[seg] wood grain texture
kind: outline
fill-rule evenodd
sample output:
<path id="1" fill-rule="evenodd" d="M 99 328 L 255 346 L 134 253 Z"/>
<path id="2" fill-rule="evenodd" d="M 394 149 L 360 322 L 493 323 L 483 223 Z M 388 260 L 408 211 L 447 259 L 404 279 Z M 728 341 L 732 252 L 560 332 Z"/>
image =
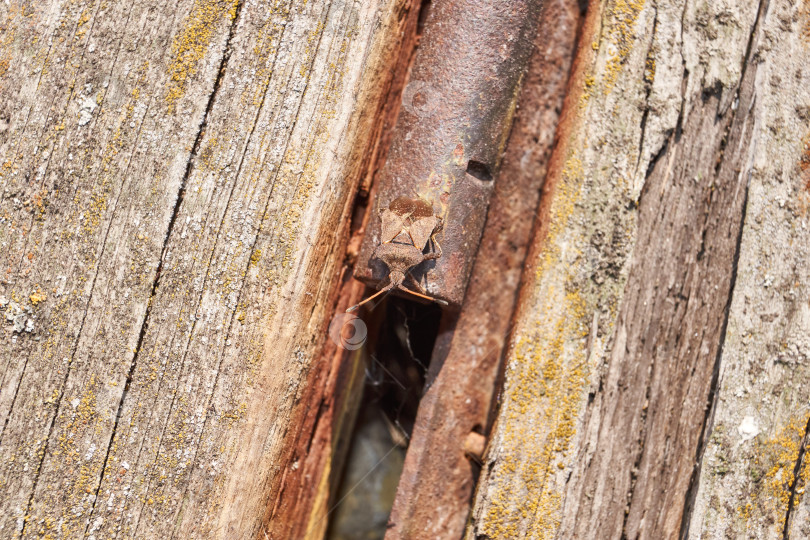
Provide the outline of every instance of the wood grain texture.
<path id="1" fill-rule="evenodd" d="M 294 464 L 272 479 L 269 488 L 271 497 L 263 519 L 262 534 L 270 538 L 323 538 L 338 505 L 346 501 L 336 500 L 344 472 L 344 461 L 350 447 L 366 378 L 369 346 L 356 350 L 346 350 L 330 339 L 325 342 L 312 363 L 310 374 L 296 410 L 289 420 L 290 428 L 280 443 L 283 452 L 277 461 Z M 334 309 L 335 316 L 330 323 L 330 338 L 344 324 L 349 327 L 344 329 L 352 334 L 357 330 L 345 314 L 346 309 L 362 300 L 367 288 L 352 277 L 351 267 L 355 262 L 358 247 L 371 215 L 371 208 L 368 204 L 378 189 L 378 183 L 373 180 L 382 168 L 400 107 L 402 92 L 418 38 L 417 25 L 420 14 L 420 2 L 415 0 L 398 3 L 396 17 L 387 21 L 386 35 L 391 37 L 384 52 L 387 63 L 378 73 L 365 72 L 364 86 L 379 90 L 381 98 L 376 101 L 377 110 L 368 112 L 370 120 L 366 140 L 367 152 L 357 152 L 358 170 L 362 176 L 352 217 L 353 236 L 346 242 L 334 246 L 335 253 L 346 253 L 339 272 L 342 281 Z M 367 337 L 372 338 L 379 330 L 380 319 L 363 318 Z"/>
<path id="2" fill-rule="evenodd" d="M 810 502 L 805 494 L 810 476 L 806 451 L 810 396 L 810 336 L 808 264 L 810 260 L 808 169 L 810 121 L 810 76 L 806 68 L 810 55 L 807 3 L 770 1 L 762 17 L 763 34 L 756 85 L 756 100 L 749 114 L 755 121 L 756 152 L 751 156 L 752 172 L 737 274 L 722 354 L 710 431 L 700 467 L 693 512 L 688 523 L 689 538 L 737 538 L 800 539 L 810 537 Z"/>
<path id="3" fill-rule="evenodd" d="M 766 190 L 748 191 L 780 169 L 782 177 L 798 170 L 802 136 L 781 127 L 799 122 L 793 101 L 797 89 L 776 89 L 770 69 L 803 82 L 795 55 L 801 35 L 796 6 L 776 1 L 747 4 L 611 0 L 591 5 L 550 173 L 541 202 L 540 222 L 512 336 L 502 400 L 476 501 L 469 537 L 591 538 L 596 530 L 605 538 L 671 538 L 683 534 L 698 480 L 696 466 L 712 427 L 709 416 L 719 366 L 738 365 L 739 357 L 723 353 L 735 329 L 728 305 L 740 301 L 734 283 L 739 269 L 763 264 L 762 256 L 746 249 L 745 234 L 754 228 L 745 207 L 773 204 Z M 792 462 L 778 478 L 784 480 L 797 458 L 807 417 L 792 418 L 781 410 L 772 414 L 782 426 L 794 425 Z M 745 506 L 750 492 L 725 488 L 714 497 Z M 732 538 L 700 521 L 689 534 Z M 783 243 L 801 226 L 799 216 L 780 224 Z M 777 29 L 792 36 L 781 51 L 775 52 Z M 785 157 L 781 166 L 769 158 L 774 152 Z M 748 241 L 761 247 L 766 237 Z"/>
<path id="4" fill-rule="evenodd" d="M 281 461 L 281 442 L 329 322 L 353 194 L 362 174 L 363 153 L 373 142 L 371 125 L 383 92 L 387 56 L 398 39 L 401 2 L 277 2 L 198 0 L 173 3 L 53 1 L 38 3 L 9 2 L 0 7 L 4 31 L 0 46 L 2 131 L 0 135 L 0 235 L 4 324 L 0 334 L 2 439 L 0 443 L 2 536 L 190 537 L 248 538 L 258 535 L 274 479 L 296 464 Z"/>

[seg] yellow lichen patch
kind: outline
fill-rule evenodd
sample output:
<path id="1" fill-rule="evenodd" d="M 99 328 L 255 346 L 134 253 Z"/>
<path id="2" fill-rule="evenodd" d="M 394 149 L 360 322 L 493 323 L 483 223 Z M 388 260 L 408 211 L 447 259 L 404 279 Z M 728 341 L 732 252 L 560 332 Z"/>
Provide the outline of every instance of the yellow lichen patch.
<path id="1" fill-rule="evenodd" d="M 45 197 L 47 195 L 47 191 L 45 189 L 41 189 L 33 194 L 29 202 L 32 208 L 34 215 L 36 219 L 43 219 L 47 203 Z"/>
<path id="2" fill-rule="evenodd" d="M 765 440 L 758 440 L 755 447 L 755 455 L 750 471 L 750 478 L 754 485 L 751 490 L 752 500 L 743 508 L 738 510 L 738 516 L 744 520 L 752 516 L 766 516 L 773 521 L 776 530 L 780 535 L 784 528 L 787 508 L 790 502 L 791 490 L 795 488 L 795 492 L 799 497 L 810 481 L 810 462 L 805 458 L 797 479 L 794 474 L 810 413 L 807 413 L 800 417 L 793 417 L 788 424 L 776 431 L 773 436 Z M 794 500 L 794 505 L 799 501 Z"/>
<path id="3" fill-rule="evenodd" d="M 632 45 L 635 40 L 634 27 L 640 13 L 645 4 L 644 0 L 616 0 L 607 10 L 610 20 L 606 37 L 610 44 L 610 56 L 605 67 L 604 86 L 605 92 L 610 92 L 614 86 L 623 65 L 632 49 Z"/>
<path id="4" fill-rule="evenodd" d="M 654 55 L 652 48 L 647 58 L 645 65 L 644 78 L 646 82 L 652 84 L 655 78 L 656 68 L 656 63 Z"/>
<path id="5" fill-rule="evenodd" d="M 273 72 L 271 65 L 267 63 L 266 59 L 275 57 L 277 53 L 277 47 L 286 26 L 286 22 L 290 15 L 290 5 L 281 3 L 280 0 L 274 0 L 272 5 L 267 7 L 268 11 L 267 21 L 259 27 L 254 36 L 255 43 L 252 50 L 254 58 L 262 62 L 256 66 L 256 72 L 255 76 L 257 83 L 245 86 L 240 98 L 242 105 L 252 104 L 255 108 L 260 106 L 268 89 Z"/>
<path id="6" fill-rule="evenodd" d="M 90 9 L 83 10 L 79 19 L 77 23 L 77 29 L 73 39 L 77 40 L 81 40 L 85 35 L 88 29 L 87 30 L 86 24 L 90 21 L 91 17 L 91 13 Z"/>
<path id="7" fill-rule="evenodd" d="M 581 159 L 572 154 L 568 159 L 555 193 L 550 215 L 549 232 L 537 263 L 535 278 L 537 285 L 530 317 L 517 334 L 517 340 L 509 359 L 505 387 L 505 397 L 500 423 L 498 462 L 494 474 L 496 491 L 488 493 L 489 503 L 481 532 L 494 538 L 519 537 L 554 538 L 559 527 L 562 495 L 552 478 L 570 463 L 570 454 L 590 369 L 584 344 L 589 332 L 586 315 L 596 308 L 574 285 L 575 270 L 569 264 L 567 232 L 581 192 L 584 175 Z"/>
<path id="8" fill-rule="evenodd" d="M 168 68 L 168 72 L 170 79 L 166 99 L 170 112 L 174 111 L 177 100 L 183 96 L 188 82 L 197 72 L 199 64 L 207 51 L 219 22 L 225 18 L 232 22 L 235 17 L 238 4 L 238 0 L 196 0 L 179 33 L 175 38 L 172 45 L 173 58 Z"/>
<path id="9" fill-rule="evenodd" d="M 16 36 L 16 24 L 14 24 L 21 9 L 18 2 L 14 2 L 8 7 L 9 13 L 5 20 L 0 23 L 0 80 L 6 74 L 9 68 L 12 55 L 12 51 L 11 46 Z"/>
<path id="10" fill-rule="evenodd" d="M 81 506 L 81 501 L 85 500 L 88 494 L 94 493 L 101 466 L 100 456 L 104 451 L 94 444 L 89 444 L 83 435 L 89 428 L 98 432 L 102 420 L 99 416 L 96 391 L 99 385 L 95 375 L 91 375 L 80 395 L 71 397 L 66 395 L 61 402 L 63 410 L 59 418 L 65 420 L 69 419 L 64 428 L 60 429 L 56 438 L 57 445 L 52 450 L 54 457 L 60 461 L 62 467 L 69 472 L 62 487 L 62 495 L 71 503 L 65 507 L 73 509 Z M 75 537 L 83 528 L 85 514 L 64 510 L 60 519 L 62 533 L 62 537 Z M 46 514 L 52 509 L 41 507 L 34 512 L 40 535 L 51 529 L 46 523 L 54 517 Z M 59 391 L 55 391 L 50 399 L 55 402 Z"/>
<path id="11" fill-rule="evenodd" d="M 18 31 L 21 27 L 30 30 L 33 26 L 39 22 L 36 16 L 35 3 L 23 2 L 17 0 L 6 1 L 5 11 L 5 15 L 0 21 L 0 81 L 2 81 L 3 76 L 7 73 L 15 53 L 14 48 L 15 41 L 18 41 Z"/>
<path id="12" fill-rule="evenodd" d="M 39 286 L 37 286 L 36 290 L 28 297 L 32 305 L 35 307 L 40 303 L 47 299 L 47 295 L 43 292 Z"/>
<path id="13" fill-rule="evenodd" d="M 128 126 L 134 121 L 135 108 L 140 96 L 140 87 L 145 84 L 149 62 L 145 62 L 135 71 L 136 81 L 130 97 L 120 111 L 119 124 L 106 146 L 101 159 L 101 177 L 89 195 L 87 202 L 83 203 L 78 192 L 74 198 L 73 214 L 70 219 L 71 224 L 80 221 L 80 232 L 87 238 L 91 238 L 99 230 L 108 208 L 108 200 L 114 187 L 114 181 L 121 181 L 112 169 L 114 160 L 123 150 L 127 141 L 125 132 Z M 64 241 L 71 233 L 63 233 Z"/>

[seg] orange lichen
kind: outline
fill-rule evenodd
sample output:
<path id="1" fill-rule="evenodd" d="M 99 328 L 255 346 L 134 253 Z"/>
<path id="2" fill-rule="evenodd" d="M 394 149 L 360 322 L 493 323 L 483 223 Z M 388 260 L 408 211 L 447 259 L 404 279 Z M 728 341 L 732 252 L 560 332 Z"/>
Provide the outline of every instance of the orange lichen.
<path id="1" fill-rule="evenodd" d="M 172 45 L 173 58 L 168 68 L 170 80 L 166 98 L 170 112 L 174 112 L 176 103 L 184 94 L 188 81 L 196 75 L 199 64 L 208 49 L 218 27 L 218 23 L 224 18 L 232 22 L 236 15 L 238 0 L 196 0 L 179 33 L 175 38 Z"/>
<path id="2" fill-rule="evenodd" d="M 605 69 L 604 84 L 605 92 L 610 92 L 615 85 L 622 67 L 632 49 L 632 45 L 635 40 L 634 27 L 640 13 L 645 4 L 645 0 L 615 0 L 612 6 L 607 7 L 607 11 L 611 19 L 606 36 L 612 46 L 612 52 L 607 62 Z"/>
<path id="3" fill-rule="evenodd" d="M 744 508 L 738 509 L 738 515 L 743 521 L 753 516 L 768 516 L 774 523 L 776 531 L 781 534 L 785 524 L 786 511 L 790 502 L 792 488 L 799 497 L 810 480 L 810 463 L 806 458 L 796 478 L 795 470 L 810 413 L 791 418 L 787 425 L 778 430 L 771 438 L 757 442 L 755 455 L 750 474 L 755 486 L 752 490 L 753 498 Z M 794 500 L 794 505 L 798 502 Z"/>
<path id="4" fill-rule="evenodd" d="M 32 305 L 35 307 L 40 303 L 47 299 L 47 295 L 43 292 L 39 286 L 37 286 L 36 290 L 28 297 Z"/>

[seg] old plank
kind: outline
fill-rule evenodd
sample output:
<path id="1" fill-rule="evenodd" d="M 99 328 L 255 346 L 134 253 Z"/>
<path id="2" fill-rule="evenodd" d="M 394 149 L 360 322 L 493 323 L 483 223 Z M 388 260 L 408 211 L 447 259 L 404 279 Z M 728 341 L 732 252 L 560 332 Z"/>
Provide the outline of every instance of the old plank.
<path id="1" fill-rule="evenodd" d="M 692 471 L 698 453 L 733 282 L 752 154 L 757 146 L 751 109 L 758 64 L 753 59 L 761 46 L 761 27 L 755 25 L 758 4 L 734 15 L 734 26 L 751 40 L 736 40 L 737 49 L 729 48 L 727 53 L 739 55 L 731 61 L 743 66 L 742 73 L 715 86 L 686 88 L 683 118 L 648 174 L 640 203 L 637 239 L 629 279 L 617 323 L 616 340 L 602 384 L 604 389 L 597 394 L 584 428 L 599 430 L 583 453 L 593 453 L 572 476 L 570 512 L 580 512 L 571 528 L 579 534 L 597 525 L 612 536 L 673 538 L 680 533 Z M 693 37 L 688 25 L 683 40 Z M 687 10 L 686 25 L 692 14 Z"/>
<path id="2" fill-rule="evenodd" d="M 366 82 L 380 81 L 401 12 L 399 2 L 272 3 L 199 0 L 170 7 L 106 2 L 99 14 L 111 30 L 145 33 L 108 42 L 122 49 L 108 86 L 121 89 L 122 110 L 112 109 L 99 131 L 117 145 L 116 128 L 145 118 L 139 137 L 123 138 L 122 148 L 99 144 L 87 155 L 65 149 L 54 162 L 65 169 L 77 155 L 97 170 L 70 220 L 74 192 L 50 202 L 43 231 L 99 229 L 95 242 L 109 247 L 97 250 L 95 288 L 87 284 L 86 261 L 77 257 L 86 241 L 77 233 L 41 247 L 47 257 L 78 268 L 61 289 L 42 291 L 47 299 L 40 302 L 33 278 L 22 281 L 26 269 L 11 272 L 2 292 L 13 298 L 32 297 L 44 327 L 57 327 L 60 347 L 3 348 L 4 361 L 14 371 L 23 359 L 25 374 L 14 396 L 2 448 L 8 481 L 3 486 L 6 530 L 28 535 L 187 536 L 249 537 L 258 534 L 273 482 L 292 464 L 280 461 L 282 441 L 297 399 L 304 390 L 311 361 L 323 341 L 353 194 L 360 177 L 381 88 Z M 44 284 L 62 275 L 34 258 L 29 267 Z M 79 295 L 90 308 L 76 312 L 73 304 L 60 308 L 74 318 L 66 325 L 56 303 Z M 47 87 L 60 97 L 68 82 L 61 76 Z M 34 236 L 7 229 L 3 243 Z M 44 14 L 77 8 L 55 3 L 43 7 Z M 2 335 L 10 345 L 20 339 L 11 329 Z M 83 102 L 73 104 L 72 118 L 81 117 Z M 104 203 L 111 192 L 118 205 Z M 119 167 L 111 172 L 105 155 Z M 17 244 L 14 264 L 23 259 Z M 81 216 L 85 206 L 98 213 Z M 6 200 L 23 199 L 12 192 Z"/>
<path id="3" fill-rule="evenodd" d="M 540 212 L 540 222 L 508 357 L 503 397 L 468 533 L 512 537 L 590 536 L 596 529 L 607 537 L 670 537 L 679 533 L 701 435 L 729 300 L 752 152 L 757 148 L 749 106 L 754 100 L 757 62 L 750 61 L 761 45 L 761 27 L 754 31 L 760 5 L 700 4 L 616 0 L 592 4 L 585 27 L 580 54 Z"/>
<path id="4" fill-rule="evenodd" d="M 3 142 L 3 250 L 5 273 L 1 287 L 12 309 L 30 310 L 31 333 L 5 325 L 2 332 L 4 429 L 0 449 L 3 483 L 0 498 L 5 509 L 0 524 L 4 536 L 37 535 L 53 530 L 65 535 L 81 534 L 85 527 L 82 516 L 91 506 L 107 445 L 95 445 L 65 424 L 84 431 L 113 424 L 141 327 L 177 195 L 217 72 L 236 3 L 187 1 L 171 5 L 162 3 L 100 2 L 7 3 L 6 25 L 16 28 L 3 49 L 9 60 L 4 82 L 10 90 L 4 106 L 11 120 Z M 77 393 L 69 377 L 81 371 L 93 382 Z M 48 475 L 51 462 L 62 466 L 62 473 Z M 47 508 L 37 507 L 41 493 L 49 499 Z M 173 113 L 164 102 L 173 88 Z"/>
<path id="5" fill-rule="evenodd" d="M 774 538 L 807 538 L 810 534 L 810 502 L 805 495 L 809 473 L 806 452 L 802 461 L 802 440 L 806 449 L 810 396 L 808 282 L 810 234 L 807 229 L 808 189 L 808 129 L 810 98 L 810 82 L 806 68 L 810 55 L 808 3 L 770 2 L 763 16 L 764 39 L 760 54 L 756 90 L 757 96 L 751 112 L 756 126 L 757 150 L 751 157 L 753 167 L 735 287 L 719 369 L 719 377 L 711 425 L 701 464 L 693 512 L 688 523 L 689 538 L 722 537 Z"/>

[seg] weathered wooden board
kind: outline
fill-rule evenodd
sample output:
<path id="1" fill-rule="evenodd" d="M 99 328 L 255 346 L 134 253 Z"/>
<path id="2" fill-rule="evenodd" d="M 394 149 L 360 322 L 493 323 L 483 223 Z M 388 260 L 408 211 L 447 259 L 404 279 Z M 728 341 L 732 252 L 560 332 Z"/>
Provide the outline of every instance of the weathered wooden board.
<path id="1" fill-rule="evenodd" d="M 756 150 L 750 157 L 753 169 L 732 302 L 719 367 L 719 380 L 712 413 L 712 426 L 702 459 L 694 508 L 688 523 L 689 538 L 810 538 L 810 498 L 804 496 L 810 475 L 806 452 L 810 401 L 810 234 L 808 227 L 810 203 L 810 96 L 810 3 L 769 2 L 762 16 L 763 34 L 756 85 L 756 100 L 749 114 L 755 124 Z"/>
<path id="2" fill-rule="evenodd" d="M 184 1 L 174 6 L 146 3 L 34 2 L 6 4 L 5 54 L 9 69 L 3 78 L 4 114 L 11 119 L 3 143 L 3 253 L 5 272 L 2 292 L 8 301 L 7 314 L 21 308 L 30 312 L 31 333 L 7 325 L 3 327 L 2 437 L 2 535 L 47 534 L 79 535 L 85 530 L 108 447 L 93 437 L 97 427 L 109 439 L 139 336 L 169 222 L 221 60 L 236 5 L 199 5 Z M 54 476 L 52 462 L 64 471 Z M 42 507 L 41 496 L 49 497 L 48 507 Z"/>
<path id="3" fill-rule="evenodd" d="M 268 2 L 229 0 L 191 0 L 175 2 L 6 2 L 2 7 L 0 134 L 0 236 L 4 325 L 0 334 L 2 439 L 0 443 L 0 536 L 251 537 L 259 534 L 268 501 L 289 464 L 281 461 L 281 442 L 328 323 L 351 204 L 373 134 L 372 123 L 386 85 L 388 55 L 400 38 L 401 1 Z"/>
<path id="4" fill-rule="evenodd" d="M 807 422 L 805 341 L 806 277 L 799 270 L 807 259 L 804 220 L 807 180 L 801 178 L 801 153 L 806 150 L 808 83 L 802 68 L 806 59 L 806 11 L 787 0 L 756 3 L 610 0 L 591 4 L 539 216 L 540 221 L 508 354 L 504 390 L 477 495 L 469 537 L 588 537 L 669 538 L 686 532 L 695 537 L 738 537 L 747 525 L 757 523 L 761 537 L 781 537 L 778 515 L 794 507 L 790 522 L 795 537 L 803 537 L 801 482 L 792 482 L 793 471 L 807 470 L 798 460 Z M 766 437 L 741 443 L 744 416 L 755 416 Z M 697 466 L 707 439 L 711 440 L 698 476 Z M 767 477 L 764 483 L 748 474 L 753 467 Z M 780 321 L 764 328 L 758 314 Z M 717 475 L 717 455 L 730 462 Z M 710 403 L 718 403 L 712 423 Z M 779 489 L 768 495 L 767 482 Z"/>

